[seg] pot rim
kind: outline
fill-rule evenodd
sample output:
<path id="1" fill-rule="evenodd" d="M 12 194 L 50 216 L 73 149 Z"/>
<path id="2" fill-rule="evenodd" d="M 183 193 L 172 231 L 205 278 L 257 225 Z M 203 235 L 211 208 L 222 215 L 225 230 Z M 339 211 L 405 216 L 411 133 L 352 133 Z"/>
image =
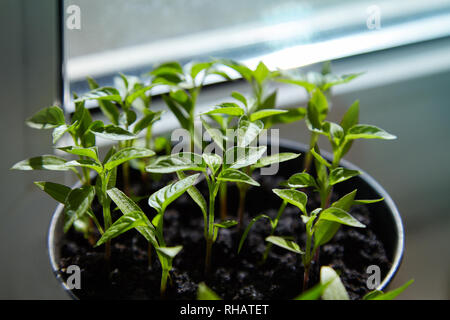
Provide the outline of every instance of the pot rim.
<path id="1" fill-rule="evenodd" d="M 398 236 L 391 267 L 385 277 L 376 290 L 384 290 L 392 280 L 400 267 L 403 258 L 404 248 L 404 228 L 400 214 L 394 202 L 386 190 L 373 178 L 363 170 L 349 161 L 342 159 L 340 165 L 352 170 L 357 170 L 362 173 L 358 176 L 362 179 L 375 190 L 378 194 L 384 198 L 385 203 L 394 219 L 395 227 Z M 51 219 L 47 237 L 47 248 L 52 271 L 65 290 L 72 299 L 79 300 L 75 293 L 69 288 L 66 282 L 62 279 L 56 259 L 55 250 L 55 235 L 58 222 L 63 212 L 64 205 L 58 204 L 54 213 Z M 302 143 L 286 139 L 279 139 L 279 146 L 296 150 L 308 150 L 308 146 Z M 325 151 L 321 151 L 321 154 L 328 160 L 332 159 L 332 153 Z M 72 187 L 76 188 L 81 187 L 81 182 L 79 181 Z"/>

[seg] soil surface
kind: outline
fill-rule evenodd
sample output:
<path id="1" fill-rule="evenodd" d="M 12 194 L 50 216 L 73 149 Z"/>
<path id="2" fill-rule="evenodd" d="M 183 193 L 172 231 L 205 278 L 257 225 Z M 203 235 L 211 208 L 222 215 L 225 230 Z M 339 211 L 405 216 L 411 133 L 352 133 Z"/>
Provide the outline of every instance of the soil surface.
<path id="1" fill-rule="evenodd" d="M 264 239 L 269 235 L 270 229 L 269 223 L 263 219 L 254 224 L 240 254 L 236 254 L 241 232 L 236 228 L 222 229 L 213 248 L 211 274 L 206 279 L 203 273 L 205 249 L 205 241 L 203 235 L 203 217 L 197 205 L 185 194 L 169 206 L 164 217 L 164 235 L 168 246 L 183 245 L 183 249 L 174 260 L 174 266 L 171 273 L 172 285 L 168 287 L 167 299 L 196 299 L 197 284 L 203 281 L 224 299 L 269 300 L 292 299 L 302 291 L 303 269 L 300 256 L 277 247 L 273 247 L 265 264 L 260 264 L 265 245 Z M 106 266 L 104 258 L 104 247 L 93 248 L 87 239 L 72 229 L 66 234 L 61 249 L 60 272 L 64 279 L 68 276 L 64 271 L 70 265 L 78 265 L 81 269 L 81 289 L 73 291 L 80 299 L 160 299 L 159 291 L 161 272 L 158 259 L 153 251 L 152 268 L 148 268 L 147 241 L 133 229 L 112 241 L 112 254 L 110 264 Z M 318 263 L 312 265 L 309 284 L 313 285 L 319 281 L 319 265 L 329 265 L 341 273 L 341 278 L 352 299 L 359 299 L 369 291 L 366 286 L 368 265 L 380 266 L 383 280 L 391 265 L 382 243 L 377 236 L 371 218 L 370 205 L 352 207 L 351 214 L 368 227 L 362 229 L 342 226 L 331 242 L 321 247 Z M 246 225 L 251 218 L 262 213 L 275 217 L 281 201 L 271 190 L 298 170 L 299 163 L 283 163 L 279 176 L 262 176 L 255 172 L 254 178 L 261 183 L 261 187 L 249 189 L 246 205 Z M 304 248 L 304 226 L 297 208 L 288 205 L 279 223 L 276 234 L 293 237 Z M 151 175 L 145 184 L 138 171 L 132 171 L 131 177 L 133 194 L 143 196 L 151 194 L 168 183 L 174 176 L 166 176 L 158 181 Z M 228 188 L 228 210 L 230 218 L 235 218 L 238 204 L 237 187 L 231 184 Z M 318 197 L 303 189 L 308 195 L 308 211 L 321 206 Z M 151 220 L 156 212 L 148 206 L 147 197 L 138 203 Z M 206 182 L 200 182 L 197 186 L 207 199 Z M 101 207 L 94 203 L 94 210 L 101 222 Z M 115 209 L 112 219 L 116 219 L 122 214 Z M 333 201 L 343 195 L 334 193 Z M 118 188 L 122 184 L 119 175 Z M 219 207 L 215 215 L 219 217 Z"/>

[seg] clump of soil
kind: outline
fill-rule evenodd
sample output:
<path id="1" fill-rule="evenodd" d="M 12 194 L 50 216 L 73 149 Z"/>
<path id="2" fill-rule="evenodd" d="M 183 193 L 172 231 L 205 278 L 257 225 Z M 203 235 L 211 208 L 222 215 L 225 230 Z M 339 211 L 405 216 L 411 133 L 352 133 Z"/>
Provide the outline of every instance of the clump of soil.
<path id="1" fill-rule="evenodd" d="M 252 227 L 241 253 L 237 254 L 240 232 L 235 228 L 221 230 L 213 249 L 211 274 L 206 278 L 203 273 L 205 246 L 203 234 L 203 217 L 197 205 L 185 194 L 168 207 L 164 219 L 164 235 L 168 246 L 183 245 L 183 249 L 175 259 L 171 275 L 172 285 L 168 287 L 167 299 L 195 299 L 198 282 L 204 281 L 224 299 L 272 300 L 291 299 L 302 292 L 303 268 L 300 256 L 277 247 L 273 247 L 265 264 L 259 264 L 265 247 L 265 239 L 270 231 L 269 223 L 261 219 Z M 113 240 L 110 265 L 105 264 L 103 247 L 93 248 L 83 236 L 73 231 L 66 233 L 61 249 L 60 272 L 63 278 L 69 276 L 63 271 L 70 265 L 78 265 L 81 269 L 81 290 L 74 289 L 74 294 L 82 299 L 160 299 L 159 289 L 161 273 L 159 262 L 154 253 L 152 267 L 148 267 L 147 242 L 140 234 L 132 230 Z M 318 264 L 313 264 L 311 269 L 310 284 L 318 283 L 320 265 L 329 265 L 341 272 L 341 278 L 352 299 L 359 299 L 369 291 L 366 286 L 366 268 L 370 265 L 379 265 L 383 278 L 387 273 L 391 264 L 385 249 L 376 232 L 369 206 L 355 206 L 351 211 L 352 215 L 368 227 L 361 229 L 342 226 L 331 242 L 321 247 Z M 298 171 L 298 167 L 285 163 L 277 176 L 259 176 L 255 174 L 255 179 L 261 183 L 261 187 L 249 189 L 246 205 L 247 224 L 252 217 L 262 213 L 275 217 L 281 201 L 272 191 L 279 183 Z M 303 248 L 305 240 L 304 226 L 297 208 L 288 205 L 279 223 L 276 234 L 293 237 Z M 149 183 L 143 183 L 140 174 L 134 170 L 131 175 L 133 186 L 133 193 L 137 195 L 149 195 L 167 184 L 172 177 L 166 176 L 157 182 L 150 177 Z M 228 207 L 230 218 L 236 215 L 238 198 L 236 186 L 229 186 Z M 308 211 L 321 206 L 316 194 L 308 193 Z M 138 204 L 150 218 L 156 213 L 148 206 L 146 197 Z M 206 183 L 202 181 L 197 186 L 207 199 Z M 94 211 L 101 221 L 101 208 L 97 204 Z M 333 196 L 336 200 L 343 195 L 338 191 Z M 120 216 L 120 212 L 116 210 L 114 219 Z M 217 207 L 216 218 L 220 214 Z"/>

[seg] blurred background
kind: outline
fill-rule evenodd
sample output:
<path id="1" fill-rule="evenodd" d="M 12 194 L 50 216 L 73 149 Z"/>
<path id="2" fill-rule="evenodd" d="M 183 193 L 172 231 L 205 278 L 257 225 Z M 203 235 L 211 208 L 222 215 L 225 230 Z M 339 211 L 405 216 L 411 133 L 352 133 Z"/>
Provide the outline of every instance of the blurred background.
<path id="1" fill-rule="evenodd" d="M 403 263 L 392 285 L 397 287 L 413 277 L 415 282 L 401 297 L 405 299 L 450 299 L 450 202 L 449 198 L 450 164 L 450 0 L 381 0 L 376 1 L 350 0 L 295 1 L 291 0 L 126 0 L 39 0 L 0 0 L 0 91 L 2 112 L 0 118 L 0 136 L 2 151 L 0 162 L 1 193 L 0 248 L 0 299 L 68 299 L 51 272 L 46 247 L 47 228 L 56 203 L 37 189 L 31 181 L 64 179 L 70 184 L 69 176 L 51 173 L 25 173 L 8 171 L 15 162 L 33 156 L 52 152 L 50 133 L 26 128 L 24 120 L 42 107 L 61 102 L 68 114 L 74 110 L 69 95 L 74 91 L 80 94 L 87 89 L 84 79 L 88 74 L 104 85 L 112 84 L 117 71 L 138 76 L 150 70 L 154 64 L 171 60 L 185 62 L 213 57 L 232 58 L 253 67 L 262 59 L 270 69 L 320 71 L 322 62 L 332 60 L 332 72 L 339 74 L 366 72 L 357 81 L 333 88 L 331 120 L 337 121 L 356 98 L 360 100 L 362 123 L 375 124 L 398 136 L 398 140 L 390 142 L 370 141 L 356 144 L 346 158 L 369 173 L 388 191 L 399 208 L 406 229 L 406 249 Z M 243 82 L 219 83 L 212 81 L 204 90 L 199 101 L 200 108 L 207 108 L 226 99 L 233 90 L 250 92 Z M 278 105 L 286 108 L 304 105 L 307 95 L 297 87 L 279 86 Z M 308 142 L 303 123 L 281 126 L 280 137 L 303 142 Z M 157 124 L 156 132 L 164 133 L 178 126 L 173 117 L 168 115 Z M 163 107 L 162 102 L 155 98 L 155 107 Z"/>

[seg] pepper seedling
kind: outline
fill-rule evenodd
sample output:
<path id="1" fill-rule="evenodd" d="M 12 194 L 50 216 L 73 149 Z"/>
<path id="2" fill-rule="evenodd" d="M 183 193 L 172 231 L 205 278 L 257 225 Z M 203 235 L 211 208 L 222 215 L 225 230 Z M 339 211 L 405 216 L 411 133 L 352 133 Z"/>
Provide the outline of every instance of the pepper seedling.
<path id="1" fill-rule="evenodd" d="M 208 274 L 211 268 L 212 245 L 216 241 L 220 228 L 228 228 L 237 224 L 237 221 L 229 220 L 215 223 L 215 202 L 221 183 L 238 182 L 258 186 L 260 184 L 239 169 L 255 164 L 263 155 L 266 151 L 266 146 L 259 147 L 232 147 L 226 150 L 223 158 L 216 154 L 208 153 L 198 154 L 186 152 L 160 157 L 146 168 L 147 172 L 158 173 L 176 173 L 183 178 L 183 171 L 197 171 L 202 172 L 208 185 L 209 201 L 209 206 L 201 193 L 193 186 L 188 189 L 188 193 L 200 208 L 204 217 L 204 234 L 206 242 L 205 267 L 205 274 Z"/>
<path id="2" fill-rule="evenodd" d="M 162 272 L 160 290 L 161 296 L 164 297 L 167 287 L 167 281 L 170 276 L 174 257 L 182 250 L 182 246 L 168 247 L 164 239 L 163 230 L 163 224 L 164 212 L 168 205 L 174 201 L 193 185 L 200 174 L 195 174 L 170 184 L 152 194 L 149 199 L 149 205 L 158 212 L 151 222 L 136 203 L 115 187 L 107 191 L 108 194 L 123 214 L 119 219 L 106 230 L 101 239 L 97 242 L 96 246 L 101 245 L 122 234 L 132 229 L 136 229 L 149 242 L 149 266 L 151 263 L 150 247 L 154 247 L 160 262 Z"/>
<path id="3" fill-rule="evenodd" d="M 257 139 L 265 128 L 263 120 L 267 120 L 278 116 L 287 112 L 286 110 L 274 109 L 261 109 L 255 112 L 256 108 L 250 108 L 246 98 L 238 92 L 234 92 L 233 97 L 241 102 L 242 106 L 235 103 L 225 103 L 200 115 L 204 127 L 219 148 L 222 150 L 229 146 L 229 142 L 236 142 L 237 147 L 244 148 L 256 144 Z M 286 161 L 297 158 L 301 154 L 289 153 L 280 153 L 261 158 L 254 164 L 239 169 L 251 177 L 255 169 Z M 241 228 L 243 224 L 243 220 L 246 196 L 248 190 L 250 185 L 238 182 L 237 186 L 239 190 L 238 223 L 238 227 Z M 227 214 L 226 203 L 226 184 L 221 185 L 221 216 L 223 220 Z M 237 126 L 231 131 L 235 134 L 231 137 L 228 134 L 228 125 L 231 118 L 238 118 Z M 220 129 L 212 128 L 203 116 L 209 116 L 219 124 Z"/>

